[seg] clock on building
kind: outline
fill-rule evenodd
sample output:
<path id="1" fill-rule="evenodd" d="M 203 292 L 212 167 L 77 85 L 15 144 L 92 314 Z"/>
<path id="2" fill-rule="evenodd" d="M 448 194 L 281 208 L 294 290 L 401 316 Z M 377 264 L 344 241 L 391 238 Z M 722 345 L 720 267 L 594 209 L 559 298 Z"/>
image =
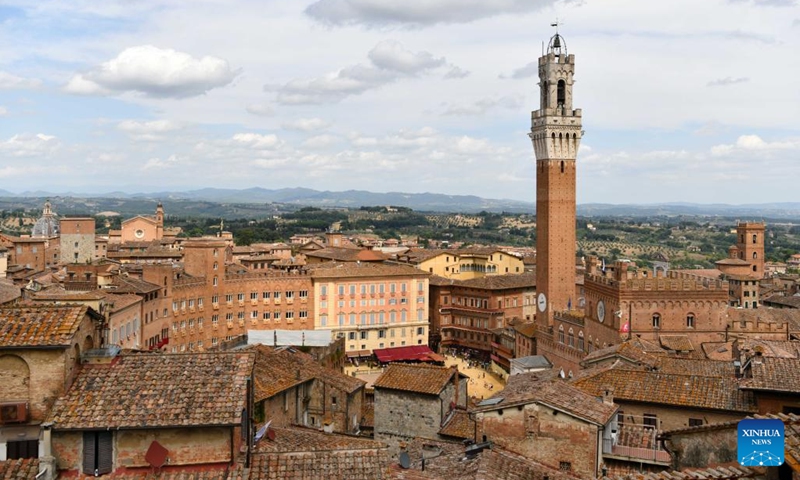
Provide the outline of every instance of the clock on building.
<path id="1" fill-rule="evenodd" d="M 546 297 L 544 293 L 540 293 L 538 296 L 537 302 L 540 312 L 544 312 L 546 310 L 547 302 Z"/>
<path id="2" fill-rule="evenodd" d="M 604 321 L 605 313 L 605 306 L 604 301 L 600 300 L 597 305 L 597 317 L 601 323 Z"/>

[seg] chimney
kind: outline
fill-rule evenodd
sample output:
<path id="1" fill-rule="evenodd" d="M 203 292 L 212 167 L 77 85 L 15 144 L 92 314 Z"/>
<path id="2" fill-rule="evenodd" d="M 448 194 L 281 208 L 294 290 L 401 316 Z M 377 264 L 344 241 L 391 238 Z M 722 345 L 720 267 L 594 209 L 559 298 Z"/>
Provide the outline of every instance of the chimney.
<path id="1" fill-rule="evenodd" d="M 608 404 L 613 404 L 614 402 L 614 396 L 613 398 L 614 389 L 610 387 L 606 387 L 603 391 L 602 399 L 603 403 Z"/>

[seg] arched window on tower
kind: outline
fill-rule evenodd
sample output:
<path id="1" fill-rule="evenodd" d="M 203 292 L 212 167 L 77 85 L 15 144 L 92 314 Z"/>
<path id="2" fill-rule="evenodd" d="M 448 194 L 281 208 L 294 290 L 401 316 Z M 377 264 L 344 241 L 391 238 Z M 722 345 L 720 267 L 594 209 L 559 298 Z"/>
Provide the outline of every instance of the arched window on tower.
<path id="1" fill-rule="evenodd" d="M 752 258 L 755 259 L 757 259 L 757 252 L 753 252 Z"/>
<path id="2" fill-rule="evenodd" d="M 566 102 L 566 85 L 564 80 L 559 80 L 557 88 L 557 105 L 560 107 L 564 106 Z"/>
<path id="3" fill-rule="evenodd" d="M 753 234 L 752 237 L 752 243 L 755 244 L 757 243 L 757 234 Z"/>
<path id="4" fill-rule="evenodd" d="M 565 169 L 565 165 L 564 161 L 561 161 L 560 164 L 560 170 L 562 174 L 564 173 Z"/>

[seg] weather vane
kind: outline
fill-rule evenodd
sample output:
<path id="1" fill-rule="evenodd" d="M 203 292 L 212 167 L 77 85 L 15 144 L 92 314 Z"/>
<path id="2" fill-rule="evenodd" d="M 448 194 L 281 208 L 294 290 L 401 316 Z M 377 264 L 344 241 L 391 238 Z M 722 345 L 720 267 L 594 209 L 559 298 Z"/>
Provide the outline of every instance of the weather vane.
<path id="1" fill-rule="evenodd" d="M 556 17 L 556 19 L 554 23 L 551 23 L 551 26 L 556 28 L 556 34 L 558 34 L 558 27 L 564 23 L 559 22 L 558 17 Z"/>

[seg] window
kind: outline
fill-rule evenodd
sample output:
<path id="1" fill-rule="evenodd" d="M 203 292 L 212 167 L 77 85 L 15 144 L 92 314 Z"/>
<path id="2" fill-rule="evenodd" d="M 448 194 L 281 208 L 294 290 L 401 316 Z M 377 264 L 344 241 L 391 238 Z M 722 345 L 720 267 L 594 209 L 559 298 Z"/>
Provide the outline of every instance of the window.
<path id="1" fill-rule="evenodd" d="M 292 320 L 294 317 L 294 311 L 289 311 L 285 313 L 285 318 L 288 320 Z"/>
<path id="2" fill-rule="evenodd" d="M 237 301 L 242 302 L 244 301 L 244 293 L 238 293 L 237 296 Z"/>
<path id="3" fill-rule="evenodd" d="M 349 332 L 348 335 L 348 339 L 351 340 L 355 340 L 356 338 L 356 332 Z"/>
<path id="4" fill-rule="evenodd" d="M 227 303 L 229 304 L 233 302 L 233 294 L 226 294 L 225 298 Z"/>
<path id="5" fill-rule="evenodd" d="M 617 415 L 617 421 L 618 427 L 621 427 L 624 423 L 624 411 L 620 410 L 618 410 Z"/>
<path id="6" fill-rule="evenodd" d="M 582 331 L 579 332 L 578 341 L 578 348 L 580 351 L 584 351 L 585 348 L 584 335 Z"/>
<path id="7" fill-rule="evenodd" d="M 219 315 L 212 315 L 212 324 L 213 326 L 217 326 L 218 325 Z"/>
<path id="8" fill-rule="evenodd" d="M 360 339 L 364 340 L 368 339 L 368 331 L 361 331 L 360 334 Z"/>
<path id="9" fill-rule="evenodd" d="M 22 441 L 8 441 L 6 445 L 7 451 L 6 458 L 10 460 L 13 459 L 36 458 L 38 457 L 38 440 L 24 440 Z"/>
<path id="10" fill-rule="evenodd" d="M 757 234 L 753 234 L 752 237 L 752 243 L 755 244 L 757 243 Z"/>
<path id="11" fill-rule="evenodd" d="M 656 429 L 658 425 L 657 415 L 653 414 L 644 413 L 643 416 L 643 424 L 644 426 Z"/>
<path id="12" fill-rule="evenodd" d="M 320 325 L 323 327 L 327 326 L 327 315 L 324 314 L 320 316 Z"/>
<path id="13" fill-rule="evenodd" d="M 308 317 L 308 312 L 305 310 L 300 310 L 298 316 L 300 317 L 298 318 L 304 319 Z"/>
<path id="14" fill-rule="evenodd" d="M 381 339 L 386 338 L 386 330 L 379 330 L 378 333 L 378 338 Z"/>
<path id="15" fill-rule="evenodd" d="M 327 286 L 325 285 L 321 285 L 320 288 L 320 292 L 321 296 L 323 296 L 327 295 Z"/>
<path id="16" fill-rule="evenodd" d="M 424 327 L 418 327 L 417 330 L 417 335 L 424 335 Z"/>
<path id="17" fill-rule="evenodd" d="M 299 298 L 304 299 L 308 297 L 308 291 L 306 290 L 300 290 L 298 293 Z"/>
<path id="18" fill-rule="evenodd" d="M 694 328 L 695 326 L 695 318 L 694 314 L 688 314 L 686 318 L 686 324 L 687 328 Z"/>
<path id="19" fill-rule="evenodd" d="M 558 340 L 560 344 L 564 344 L 565 338 L 564 330 L 563 329 L 563 325 L 561 326 L 559 326 L 559 331 L 558 336 L 559 340 Z"/>
<path id="20" fill-rule="evenodd" d="M 257 300 L 258 298 L 258 292 L 251 292 L 250 295 L 250 299 L 253 300 Z"/>
<path id="21" fill-rule="evenodd" d="M 216 277 L 213 277 L 213 286 L 218 286 L 218 277 L 214 276 Z"/>
<path id="22" fill-rule="evenodd" d="M 652 327 L 656 329 L 660 328 L 660 322 L 661 318 L 660 314 L 656 313 L 652 315 Z"/>
<path id="23" fill-rule="evenodd" d="M 92 431 L 83 433 L 83 473 L 93 476 L 97 474 L 100 475 L 110 473 L 112 469 L 112 457 L 113 451 L 112 432 L 108 431 Z"/>
<path id="24" fill-rule="evenodd" d="M 572 328 L 571 327 L 568 333 L 568 346 L 573 347 L 575 346 L 575 338 L 574 333 Z"/>
<path id="25" fill-rule="evenodd" d="M 239 320 L 243 320 L 245 316 L 245 312 L 243 311 L 241 311 L 237 313 L 237 319 Z"/>
<path id="26" fill-rule="evenodd" d="M 256 320 L 258 317 L 258 311 L 257 311 L 253 310 L 255 311 L 251 311 L 251 318 L 252 320 Z"/>
<path id="27" fill-rule="evenodd" d="M 269 321 L 271 316 L 271 313 L 269 312 L 263 312 L 262 316 L 262 320 Z"/>
<path id="28" fill-rule="evenodd" d="M 286 291 L 285 294 L 285 298 L 288 299 L 293 299 L 294 297 L 294 291 Z"/>
<path id="29" fill-rule="evenodd" d="M 692 418 L 688 418 L 688 423 L 689 427 L 702 426 L 704 423 L 703 419 Z"/>
<path id="30" fill-rule="evenodd" d="M 281 295 L 279 291 L 275 291 L 274 293 L 273 291 L 273 297 L 276 301 L 281 299 Z"/>
<path id="31" fill-rule="evenodd" d="M 262 299 L 270 299 L 271 297 L 271 292 L 265 291 L 263 292 L 262 293 Z"/>
<path id="32" fill-rule="evenodd" d="M 339 285 L 338 288 L 338 295 L 343 296 L 345 293 L 345 286 L 343 285 Z"/>
<path id="33" fill-rule="evenodd" d="M 215 346 L 218 344 L 218 337 L 212 337 L 212 345 Z"/>

